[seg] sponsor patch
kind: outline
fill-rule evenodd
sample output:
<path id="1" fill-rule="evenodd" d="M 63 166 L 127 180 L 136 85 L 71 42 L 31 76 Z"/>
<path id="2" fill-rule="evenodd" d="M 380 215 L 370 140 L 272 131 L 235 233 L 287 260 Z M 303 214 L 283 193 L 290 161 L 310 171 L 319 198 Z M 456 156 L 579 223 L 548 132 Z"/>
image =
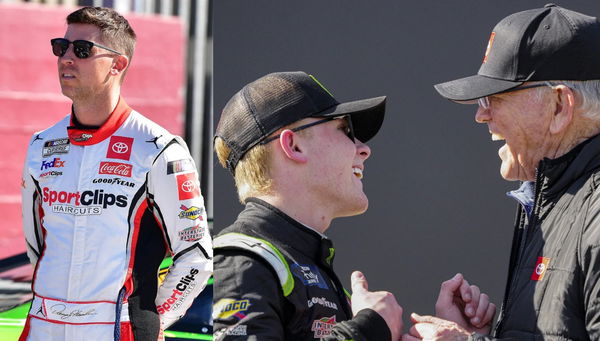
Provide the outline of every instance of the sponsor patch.
<path id="1" fill-rule="evenodd" d="M 45 186 L 42 191 L 43 201 L 52 207 L 52 211 L 56 213 L 69 214 L 77 216 L 88 215 L 96 215 L 101 214 L 102 210 L 114 205 L 118 207 L 126 207 L 128 203 L 126 195 L 115 195 L 111 193 L 106 193 L 102 190 L 78 192 L 54 191 Z"/>
<path id="2" fill-rule="evenodd" d="M 195 206 L 187 207 L 185 205 L 181 205 L 180 208 L 181 210 L 178 216 L 181 219 L 188 218 L 186 219 L 194 220 L 198 219 L 202 220 L 202 215 L 204 212 L 204 208 L 199 208 Z"/>
<path id="3" fill-rule="evenodd" d="M 189 242 L 196 241 L 202 239 L 202 238 L 204 234 L 204 228 L 199 225 L 194 225 L 196 226 L 189 227 L 182 230 L 178 232 L 178 233 L 180 240 Z"/>
<path id="4" fill-rule="evenodd" d="M 182 160 L 169 161 L 167 164 L 167 175 L 176 173 L 180 173 L 182 172 L 195 170 L 195 168 L 192 160 L 190 159 L 180 159 Z"/>
<path id="5" fill-rule="evenodd" d="M 157 141 L 164 135 L 159 135 L 161 136 L 157 136 L 149 140 L 144 141 L 147 143 L 153 143 L 158 150 L 159 148 L 159 147 L 157 143 Z"/>
<path id="6" fill-rule="evenodd" d="M 43 139 L 40 134 L 37 134 L 33 140 L 30 145 L 31 145 L 35 142 L 39 140 L 43 140 Z"/>
<path id="7" fill-rule="evenodd" d="M 40 179 L 50 178 L 51 177 L 55 177 L 63 175 L 63 172 L 59 171 L 50 171 L 42 173 L 39 176 Z"/>
<path id="8" fill-rule="evenodd" d="M 49 168 L 60 168 L 64 167 L 65 161 L 63 161 L 59 158 L 53 158 L 55 159 L 49 161 L 45 160 L 42 160 L 42 162 L 40 170 L 45 170 Z"/>
<path id="9" fill-rule="evenodd" d="M 64 154 L 69 153 L 70 143 L 68 138 L 63 138 L 59 139 L 51 140 L 45 142 L 43 147 L 42 154 L 43 157 L 47 157 L 56 154 Z"/>
<path id="10" fill-rule="evenodd" d="M 543 279 L 546 271 L 550 260 L 550 258 L 544 257 L 538 257 L 534 270 L 531 277 L 531 280 L 538 281 L 544 280 Z"/>
<path id="11" fill-rule="evenodd" d="M 245 325 L 237 325 L 230 328 L 228 328 L 225 333 L 227 335 L 247 336 L 247 326 Z"/>
<path id="12" fill-rule="evenodd" d="M 73 140 L 77 141 L 78 142 L 84 142 L 92 138 L 94 136 L 91 134 L 87 133 L 83 133 L 77 136 L 72 136 Z"/>
<path id="13" fill-rule="evenodd" d="M 92 180 L 92 183 L 95 183 L 114 184 L 129 187 L 134 187 L 135 183 L 121 179 L 122 178 L 97 178 Z"/>
<path id="14" fill-rule="evenodd" d="M 129 137 L 115 136 L 111 136 L 107 151 L 106 157 L 109 158 L 115 159 L 130 160 L 131 152 L 134 139 Z"/>
<path id="15" fill-rule="evenodd" d="M 127 177 L 131 177 L 132 173 L 132 165 L 128 164 L 113 162 L 100 162 L 99 170 L 98 174 L 106 174 L 117 175 Z"/>
<path id="16" fill-rule="evenodd" d="M 336 322 L 336 316 L 334 315 L 330 317 L 324 317 L 318 320 L 314 320 L 312 324 L 311 329 L 314 333 L 314 338 L 322 338 L 331 334 L 331 329 L 335 326 Z"/>
<path id="17" fill-rule="evenodd" d="M 225 298 L 218 301 L 213 307 L 213 319 L 227 319 L 233 316 L 239 320 L 240 320 L 246 317 L 246 312 L 251 305 L 248 299 L 236 300 L 228 298 Z"/>
<path id="18" fill-rule="evenodd" d="M 318 270 L 316 266 L 312 265 L 304 265 L 295 263 L 291 265 L 291 270 L 294 276 L 298 277 L 305 285 L 310 286 L 317 286 L 323 289 L 329 289 L 323 277 Z"/>
<path id="19" fill-rule="evenodd" d="M 159 314 L 163 314 L 169 311 L 177 309 L 182 303 L 185 298 L 189 295 L 191 291 L 196 285 L 196 276 L 199 272 L 199 270 L 191 267 L 189 274 L 183 277 L 181 277 L 178 283 L 172 291 L 171 296 L 167 298 L 164 302 L 156 307 Z"/>
<path id="20" fill-rule="evenodd" d="M 195 173 L 188 173 L 184 174 L 176 175 L 179 196 L 179 200 L 185 200 L 194 198 L 200 196 L 200 190 L 198 184 L 197 178 Z"/>
<path id="21" fill-rule="evenodd" d="M 315 305 L 319 305 L 336 310 L 338 310 L 337 304 L 333 302 L 328 301 L 325 297 L 313 297 L 308 299 L 308 306 L 309 308 Z"/>

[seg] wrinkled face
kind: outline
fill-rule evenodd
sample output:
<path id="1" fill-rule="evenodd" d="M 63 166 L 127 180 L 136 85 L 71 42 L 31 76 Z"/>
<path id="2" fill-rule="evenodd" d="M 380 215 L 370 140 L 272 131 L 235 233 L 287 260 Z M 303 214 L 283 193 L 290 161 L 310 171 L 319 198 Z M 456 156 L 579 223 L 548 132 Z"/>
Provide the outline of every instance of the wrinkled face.
<path id="1" fill-rule="evenodd" d="M 347 119 L 336 119 L 329 122 L 312 127 L 308 138 L 309 156 L 309 177 L 307 181 L 311 191 L 315 191 L 321 204 L 329 206 L 336 217 L 349 216 L 362 213 L 368 208 L 368 200 L 363 190 L 362 180 L 365 160 L 370 156 L 370 148 L 360 141 L 353 142 L 347 135 L 349 127 Z M 301 121 L 307 123 L 317 120 L 312 118 Z"/>
<path id="2" fill-rule="evenodd" d="M 475 118 L 477 122 L 487 124 L 493 141 L 505 141 L 504 145 L 500 148 L 498 153 L 502 161 L 500 172 L 504 179 L 508 180 L 535 181 L 535 172 L 540 160 L 546 155 L 551 141 L 549 126 L 551 122 L 552 103 L 551 90 L 548 88 L 528 89 L 490 96 L 490 107 L 486 109 L 479 107 Z M 542 91 L 541 96 L 536 93 Z"/>
<path id="3" fill-rule="evenodd" d="M 63 57 L 58 57 L 57 63 L 59 80 L 63 94 L 73 100 L 88 98 L 106 92 L 114 80 L 110 76 L 111 68 L 117 55 L 109 51 L 93 46 L 91 52 L 91 56 L 84 59 L 77 58 L 73 52 L 73 45 L 71 44 Z M 90 24 L 69 24 L 64 37 L 70 41 L 79 40 L 86 40 L 104 45 L 106 45 L 101 39 L 99 28 Z"/>

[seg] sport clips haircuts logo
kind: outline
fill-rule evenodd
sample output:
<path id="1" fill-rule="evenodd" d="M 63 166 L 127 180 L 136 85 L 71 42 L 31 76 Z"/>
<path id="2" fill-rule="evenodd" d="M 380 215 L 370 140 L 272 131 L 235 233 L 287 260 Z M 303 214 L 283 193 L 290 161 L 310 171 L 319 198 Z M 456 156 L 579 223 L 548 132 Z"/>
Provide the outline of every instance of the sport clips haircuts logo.
<path id="1" fill-rule="evenodd" d="M 195 277 L 199 272 L 199 269 L 191 268 L 188 275 L 181 277 L 178 283 L 172 291 L 171 296 L 166 299 L 164 303 L 161 304 L 156 307 L 159 314 L 163 314 L 173 309 L 177 309 L 181 304 L 184 299 L 188 296 L 192 289 L 196 286 Z"/>
<path id="2" fill-rule="evenodd" d="M 43 198 L 43 202 L 47 203 L 55 213 L 69 214 L 78 216 L 85 215 L 97 215 L 101 214 L 102 210 L 114 205 L 118 207 L 126 207 L 128 203 L 126 195 L 116 195 L 99 190 L 79 192 L 71 192 L 50 190 L 48 187 L 44 187 L 42 192 Z"/>

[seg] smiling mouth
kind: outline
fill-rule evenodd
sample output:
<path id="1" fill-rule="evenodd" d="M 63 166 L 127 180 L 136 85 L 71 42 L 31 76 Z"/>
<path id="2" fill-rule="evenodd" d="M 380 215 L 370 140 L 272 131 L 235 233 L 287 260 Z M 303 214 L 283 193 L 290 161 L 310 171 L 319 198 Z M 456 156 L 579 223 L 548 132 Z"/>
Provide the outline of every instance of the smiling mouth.
<path id="1" fill-rule="evenodd" d="M 500 141 L 505 140 L 504 136 L 501 135 L 497 133 L 491 133 L 491 137 L 492 141 Z"/>
<path id="2" fill-rule="evenodd" d="M 61 76 L 62 78 L 69 79 L 75 79 L 75 76 L 73 74 L 67 73 L 62 73 Z"/>
<path id="3" fill-rule="evenodd" d="M 362 169 L 361 169 L 357 167 L 353 167 L 353 169 L 352 167 L 353 173 L 357 178 L 362 179 L 363 177 L 363 173 Z"/>

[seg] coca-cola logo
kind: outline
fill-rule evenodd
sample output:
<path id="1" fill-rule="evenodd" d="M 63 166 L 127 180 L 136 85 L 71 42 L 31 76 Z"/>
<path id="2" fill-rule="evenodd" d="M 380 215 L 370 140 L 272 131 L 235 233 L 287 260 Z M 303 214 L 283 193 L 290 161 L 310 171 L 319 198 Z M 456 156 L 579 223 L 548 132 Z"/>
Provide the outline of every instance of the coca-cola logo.
<path id="1" fill-rule="evenodd" d="M 118 142 L 112 145 L 112 149 L 115 153 L 122 154 L 126 153 L 129 150 L 128 145 L 122 142 Z"/>
<path id="2" fill-rule="evenodd" d="M 123 176 L 127 177 L 131 177 L 132 173 L 132 165 L 128 164 L 113 162 L 101 162 L 99 169 L 99 174 L 109 174 Z"/>

